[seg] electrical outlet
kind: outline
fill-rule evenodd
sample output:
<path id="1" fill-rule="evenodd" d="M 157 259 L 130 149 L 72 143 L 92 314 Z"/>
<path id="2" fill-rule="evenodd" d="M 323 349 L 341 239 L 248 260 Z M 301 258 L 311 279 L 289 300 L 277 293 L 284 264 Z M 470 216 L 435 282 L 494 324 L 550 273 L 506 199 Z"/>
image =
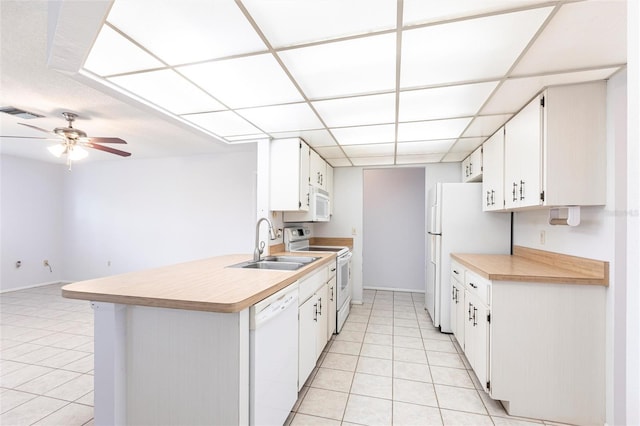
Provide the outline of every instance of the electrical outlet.
<path id="1" fill-rule="evenodd" d="M 543 230 L 541 230 L 539 236 L 540 244 L 543 245 L 545 244 L 546 240 L 546 232 Z"/>
<path id="2" fill-rule="evenodd" d="M 356 227 L 352 227 L 351 233 L 354 237 L 355 236 L 357 235 L 357 231 Z"/>

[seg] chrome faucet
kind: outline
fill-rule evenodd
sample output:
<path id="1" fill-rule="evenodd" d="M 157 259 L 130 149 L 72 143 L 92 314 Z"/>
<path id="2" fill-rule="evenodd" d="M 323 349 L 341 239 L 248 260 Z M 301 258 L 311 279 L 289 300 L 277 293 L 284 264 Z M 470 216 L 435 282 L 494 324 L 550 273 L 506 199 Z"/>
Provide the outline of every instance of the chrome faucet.
<path id="1" fill-rule="evenodd" d="M 260 230 L 260 226 L 261 222 L 265 221 L 268 223 L 269 229 L 270 239 L 274 241 L 277 237 L 272 223 L 265 217 L 258 219 L 256 227 L 256 233 L 254 254 L 253 261 L 257 262 L 261 260 L 261 256 L 264 251 L 265 246 L 265 242 L 260 240 L 259 232 Z"/>

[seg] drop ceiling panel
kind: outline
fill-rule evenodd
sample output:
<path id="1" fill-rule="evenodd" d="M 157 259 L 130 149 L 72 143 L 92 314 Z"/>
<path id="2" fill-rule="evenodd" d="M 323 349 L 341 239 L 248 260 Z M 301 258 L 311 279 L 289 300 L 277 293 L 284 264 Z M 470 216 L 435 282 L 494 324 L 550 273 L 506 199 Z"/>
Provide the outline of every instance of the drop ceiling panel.
<path id="1" fill-rule="evenodd" d="M 451 152 L 461 153 L 465 153 L 467 155 L 473 151 L 483 143 L 487 139 L 482 137 L 477 137 L 473 138 L 462 138 L 458 139 L 451 149 Z"/>
<path id="2" fill-rule="evenodd" d="M 555 85 L 585 82 L 606 79 L 619 69 L 617 68 L 604 68 L 600 69 L 580 72 L 556 74 L 544 75 L 534 77 L 510 79 L 503 83 L 489 101 L 482 109 L 481 114 L 485 115 L 511 113 L 512 114 L 518 111 L 539 92 L 545 87 Z"/>
<path id="3" fill-rule="evenodd" d="M 231 108 L 238 108 L 304 101 L 301 95 L 274 57 L 271 53 L 245 57 L 211 62 L 177 68 L 177 70 Z"/>
<path id="4" fill-rule="evenodd" d="M 512 114 L 497 114 L 499 115 L 476 116 L 464 133 L 462 137 L 486 137 L 490 136 L 507 121 L 511 118 Z"/>
<path id="5" fill-rule="evenodd" d="M 302 138 L 304 141 L 312 147 L 336 146 L 336 142 L 328 131 L 324 129 L 320 130 L 304 130 L 288 132 L 272 132 L 271 134 L 274 139 L 278 139 L 296 137 Z"/>
<path id="6" fill-rule="evenodd" d="M 206 93 L 188 81 L 172 70 L 161 70 L 108 78 L 111 82 L 146 100 L 175 114 L 217 111 L 227 109 Z M 164 90 L 157 90 L 160 86 Z"/>
<path id="7" fill-rule="evenodd" d="M 536 9 L 425 27 L 404 31 L 402 41 L 401 88 L 405 88 L 461 81 L 470 81 L 482 79 L 493 79 L 506 73 L 540 27 L 552 9 L 552 7 Z"/>
<path id="8" fill-rule="evenodd" d="M 342 148 L 349 158 L 361 157 L 386 156 L 394 156 L 395 143 L 384 143 L 382 144 L 373 144 L 355 145 L 343 146 Z"/>
<path id="9" fill-rule="evenodd" d="M 393 90 L 395 85 L 396 34 L 384 34 L 379 35 L 283 51 L 278 53 L 282 60 L 305 93 L 309 99 L 327 98 L 346 95 L 363 94 Z"/>
<path id="10" fill-rule="evenodd" d="M 350 0 L 346 2 L 341 0 L 305 1 L 281 1 L 243 0 L 243 3 L 273 47 L 279 47 L 330 39 L 374 31 L 394 28 L 396 24 L 396 13 L 397 5 L 395 0 Z"/>
<path id="11" fill-rule="evenodd" d="M 343 127 L 384 123 L 393 123 L 395 120 L 396 97 L 395 93 L 384 94 L 344 98 L 313 102 L 312 104 L 328 127 Z"/>
<path id="12" fill-rule="evenodd" d="M 447 152 L 455 142 L 454 138 L 446 140 L 438 140 L 414 142 L 408 142 L 398 143 L 397 148 L 397 155 L 416 155 L 441 153 L 441 155 Z"/>
<path id="13" fill-rule="evenodd" d="M 352 165 L 351 161 L 345 158 L 338 158 L 336 159 L 327 159 L 327 162 L 333 167 L 347 167 L 352 166 Z"/>
<path id="14" fill-rule="evenodd" d="M 419 141 L 445 139 L 455 139 L 459 137 L 472 118 L 457 118 L 459 119 L 425 121 L 404 123 L 398 123 L 398 134 L 397 141 Z"/>
<path id="15" fill-rule="evenodd" d="M 322 124 L 308 104 L 304 103 L 291 104 L 244 109 L 238 110 L 239 114 L 266 132 L 281 132 L 323 128 Z"/>
<path id="16" fill-rule="evenodd" d="M 170 65 L 175 65 L 258 51 L 265 51 L 266 47 L 236 4 L 233 0 L 204 1 L 200 0 L 183 0 L 181 1 L 115 1 L 109 14 L 107 20 Z"/>
<path id="17" fill-rule="evenodd" d="M 164 65 L 151 55 L 130 41 L 108 26 L 103 26 L 89 55 L 84 65 L 86 69 L 100 76 L 104 76 L 128 72 L 162 67 Z"/>
<path id="18" fill-rule="evenodd" d="M 626 62 L 626 34 L 620 28 L 626 28 L 626 1 L 614 0 L 607 1 L 589 1 L 566 4 L 562 6 L 543 33 L 535 42 L 514 70 L 516 75 L 591 67 L 595 66 L 621 64 Z"/>
<path id="19" fill-rule="evenodd" d="M 248 135 L 262 133 L 258 129 L 232 111 L 224 111 L 220 112 L 207 113 L 184 115 L 183 118 L 217 135 L 225 137 L 228 136 Z"/>
<path id="20" fill-rule="evenodd" d="M 417 155 L 398 155 L 396 158 L 396 164 L 412 164 L 433 163 L 440 162 L 443 156 L 442 152 L 437 154 Z"/>
<path id="21" fill-rule="evenodd" d="M 436 119 L 451 117 L 462 117 L 475 115 L 488 98 L 497 85 L 497 81 L 419 90 L 404 91 L 400 93 L 399 121 L 414 121 Z"/>
<path id="22" fill-rule="evenodd" d="M 352 158 L 351 160 L 354 166 L 375 166 L 394 165 L 394 156 L 386 156 L 384 157 L 364 157 Z"/>
<path id="23" fill-rule="evenodd" d="M 403 21 L 404 25 L 409 25 L 453 19 L 469 16 L 523 7 L 548 2 L 547 0 L 463 0 L 450 1 L 434 0 L 404 0 L 403 11 Z"/>
<path id="24" fill-rule="evenodd" d="M 331 159 L 346 158 L 341 148 L 337 146 L 325 146 L 314 148 L 323 158 L 327 160 Z"/>
<path id="25" fill-rule="evenodd" d="M 441 161 L 444 162 L 459 162 L 465 159 L 469 154 L 469 152 L 450 152 L 443 157 Z"/>
<path id="26" fill-rule="evenodd" d="M 388 125 L 379 125 L 341 128 L 331 129 L 331 131 L 340 145 L 368 144 L 377 143 L 394 142 L 395 125 L 390 124 Z"/>

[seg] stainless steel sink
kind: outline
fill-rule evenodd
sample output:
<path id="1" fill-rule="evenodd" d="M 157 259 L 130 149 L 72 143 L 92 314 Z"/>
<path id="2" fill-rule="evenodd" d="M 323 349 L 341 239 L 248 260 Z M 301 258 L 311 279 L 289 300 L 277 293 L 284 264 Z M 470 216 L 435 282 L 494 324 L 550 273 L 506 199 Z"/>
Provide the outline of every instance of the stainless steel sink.
<path id="1" fill-rule="evenodd" d="M 241 268 L 254 269 L 259 269 L 282 270 L 296 270 L 306 265 L 305 264 L 296 262 L 270 261 L 262 260 L 258 262 L 250 262 L 243 265 L 237 266 Z"/>
<path id="2" fill-rule="evenodd" d="M 267 256 L 263 258 L 264 261 L 275 262 L 291 262 L 307 264 L 311 263 L 319 259 L 318 257 L 295 256 L 287 255 L 282 255 L 278 256 Z"/>

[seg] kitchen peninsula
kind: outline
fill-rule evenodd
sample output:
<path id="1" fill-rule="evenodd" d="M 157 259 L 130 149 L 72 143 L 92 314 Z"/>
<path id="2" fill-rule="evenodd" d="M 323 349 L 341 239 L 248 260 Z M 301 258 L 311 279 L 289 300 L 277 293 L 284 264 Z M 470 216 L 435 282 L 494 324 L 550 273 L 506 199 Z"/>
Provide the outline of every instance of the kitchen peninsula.
<path id="1" fill-rule="evenodd" d="M 63 287 L 63 297 L 92 301 L 95 322 L 95 420 L 97 425 L 118 424 L 249 424 L 249 360 L 250 306 L 336 261 L 333 253 L 296 254 L 296 256 L 313 256 L 319 259 L 294 271 L 246 269 L 228 267 L 250 259 L 250 255 L 227 255 L 148 270 L 74 283 Z"/>

